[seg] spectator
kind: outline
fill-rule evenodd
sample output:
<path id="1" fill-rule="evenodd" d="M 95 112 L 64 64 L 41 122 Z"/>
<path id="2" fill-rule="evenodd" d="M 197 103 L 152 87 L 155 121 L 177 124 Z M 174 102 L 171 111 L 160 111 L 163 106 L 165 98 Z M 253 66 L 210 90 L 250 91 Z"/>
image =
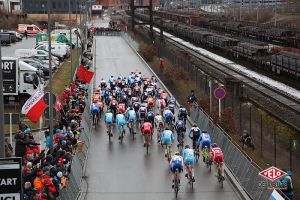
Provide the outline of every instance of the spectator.
<path id="1" fill-rule="evenodd" d="M 164 62 L 163 58 L 160 58 L 160 73 L 162 74 L 164 70 L 165 60 Z"/>
<path id="2" fill-rule="evenodd" d="M 13 153 L 13 147 L 11 145 L 8 141 L 8 139 L 5 139 L 5 155 L 8 159 L 8 157 L 12 157 Z"/>
<path id="3" fill-rule="evenodd" d="M 25 30 L 24 35 L 27 40 L 28 38 L 28 34 L 27 30 Z"/>
<path id="4" fill-rule="evenodd" d="M 280 184 L 282 189 L 281 190 L 288 198 L 292 200 L 294 196 L 293 186 L 292 181 L 292 175 L 291 171 L 284 169 L 282 170 L 287 173 L 285 177 L 281 178 L 279 181 Z"/>

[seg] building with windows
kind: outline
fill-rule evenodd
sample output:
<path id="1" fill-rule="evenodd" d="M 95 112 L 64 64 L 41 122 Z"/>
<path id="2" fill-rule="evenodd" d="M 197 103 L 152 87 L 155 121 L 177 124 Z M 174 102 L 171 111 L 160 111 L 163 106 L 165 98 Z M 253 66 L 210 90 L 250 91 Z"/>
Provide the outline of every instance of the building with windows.
<path id="1" fill-rule="evenodd" d="M 12 13 L 19 14 L 21 11 L 21 0 L 0 0 L 0 9 L 6 11 L 8 13 Z"/>

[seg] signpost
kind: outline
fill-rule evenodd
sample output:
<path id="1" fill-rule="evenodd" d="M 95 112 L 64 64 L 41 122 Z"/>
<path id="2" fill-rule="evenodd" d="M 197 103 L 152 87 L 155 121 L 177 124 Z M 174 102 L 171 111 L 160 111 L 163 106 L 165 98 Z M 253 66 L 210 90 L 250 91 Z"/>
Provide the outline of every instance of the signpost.
<path id="1" fill-rule="evenodd" d="M 18 95 L 17 85 L 18 79 L 18 73 L 17 60 L 13 58 L 11 60 L 9 59 L 2 60 L 2 65 L 3 83 L 3 94 L 6 95 Z"/>
<path id="2" fill-rule="evenodd" d="M 7 199 L 19 200 L 23 199 L 22 174 L 21 176 L 22 166 L 22 159 L 20 158 L 11 158 L 3 159 L 5 158 L 0 158 L 0 181 L 1 179 L 0 186 L 0 199 Z"/>
<path id="3" fill-rule="evenodd" d="M 214 91 L 214 95 L 216 99 L 217 98 L 219 101 L 219 120 L 221 120 L 221 101 L 226 95 L 226 90 L 222 87 L 218 87 L 220 88 L 216 88 Z"/>

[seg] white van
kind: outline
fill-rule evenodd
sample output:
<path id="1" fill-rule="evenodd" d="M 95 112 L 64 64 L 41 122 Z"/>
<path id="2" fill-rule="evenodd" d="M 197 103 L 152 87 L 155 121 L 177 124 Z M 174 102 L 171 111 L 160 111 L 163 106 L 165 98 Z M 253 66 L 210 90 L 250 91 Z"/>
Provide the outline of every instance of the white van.
<path id="1" fill-rule="evenodd" d="M 68 50 L 67 45 L 63 44 L 51 44 L 51 53 L 56 56 L 57 56 L 63 60 L 63 58 L 68 57 L 70 56 L 70 52 L 68 52 Z M 48 52 L 49 50 L 48 42 L 47 44 L 45 44 L 42 43 L 38 45 L 34 48 L 38 50 L 43 50 Z"/>
<path id="2" fill-rule="evenodd" d="M 33 57 L 37 58 L 39 57 L 43 58 L 39 60 L 48 60 L 49 55 L 48 52 L 44 51 L 45 50 L 29 49 L 16 49 L 15 52 L 15 56 L 19 58 Z M 52 56 L 52 63 L 57 67 L 58 67 L 60 63 L 57 57 Z M 47 59 L 44 59 L 45 58 Z"/>

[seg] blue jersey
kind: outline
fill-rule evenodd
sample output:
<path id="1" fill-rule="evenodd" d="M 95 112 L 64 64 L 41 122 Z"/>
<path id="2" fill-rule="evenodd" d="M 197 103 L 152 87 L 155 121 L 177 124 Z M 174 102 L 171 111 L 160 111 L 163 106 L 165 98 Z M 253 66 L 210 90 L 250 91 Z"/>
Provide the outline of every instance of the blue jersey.
<path id="1" fill-rule="evenodd" d="M 192 149 L 187 148 L 189 149 L 184 149 L 182 155 L 183 155 L 183 159 L 185 164 L 193 165 L 195 160 L 193 159 L 195 159 L 194 150 Z"/>
<path id="2" fill-rule="evenodd" d="M 116 118 L 116 122 L 118 126 L 121 126 L 126 124 L 126 120 L 124 115 L 122 114 L 117 114 Z"/>
<path id="3" fill-rule="evenodd" d="M 170 162 L 171 170 L 174 173 L 177 169 L 180 173 L 183 169 L 184 164 L 183 162 L 183 158 L 181 156 L 175 155 L 173 156 L 172 157 L 172 158 Z"/>
<path id="4" fill-rule="evenodd" d="M 105 113 L 104 119 L 105 123 L 109 124 L 113 124 L 113 115 L 110 111 L 109 113 Z"/>
<path id="5" fill-rule="evenodd" d="M 100 113 L 100 109 L 98 104 L 97 103 L 93 103 L 91 106 L 91 113 L 94 113 L 99 114 Z"/>
<path id="6" fill-rule="evenodd" d="M 128 114 L 126 115 L 128 120 L 132 122 L 135 122 L 137 117 L 136 116 L 136 112 L 134 110 L 130 110 L 126 113 Z"/>
<path id="7" fill-rule="evenodd" d="M 199 144 L 199 147 L 201 142 L 201 146 L 202 150 L 206 145 L 209 149 L 211 145 L 211 139 L 209 134 L 207 133 L 201 133 L 201 134 L 198 140 L 198 146 Z"/>
<path id="8" fill-rule="evenodd" d="M 171 144 L 172 144 L 174 140 L 174 136 L 172 131 L 170 130 L 164 130 L 162 134 L 162 142 L 170 145 Z"/>
<path id="9" fill-rule="evenodd" d="M 167 123 L 173 120 L 174 116 L 172 112 L 173 111 L 167 110 L 166 109 L 163 113 L 163 115 L 165 119 L 165 120 Z"/>
<path id="10" fill-rule="evenodd" d="M 183 120 L 178 120 L 175 125 L 175 129 L 177 133 L 182 131 L 185 132 L 186 130 L 186 126 Z"/>

